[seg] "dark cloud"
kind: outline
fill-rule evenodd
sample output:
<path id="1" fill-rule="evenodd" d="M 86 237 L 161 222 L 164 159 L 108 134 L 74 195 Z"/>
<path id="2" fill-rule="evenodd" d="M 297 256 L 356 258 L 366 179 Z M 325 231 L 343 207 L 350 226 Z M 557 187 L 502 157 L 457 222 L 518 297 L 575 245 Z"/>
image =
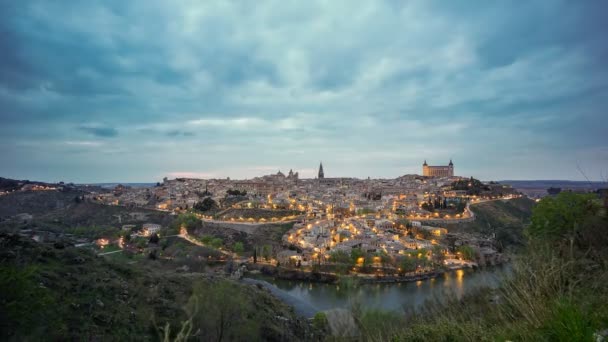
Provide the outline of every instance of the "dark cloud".
<path id="1" fill-rule="evenodd" d="M 343 161 L 333 173 L 365 177 L 369 175 L 393 176 L 419 169 L 403 170 L 401 165 L 423 158 L 463 160 L 480 178 L 494 176 L 493 171 L 539 178 L 543 169 L 563 170 L 563 178 L 578 178 L 578 171 L 567 169 L 574 159 L 591 157 L 593 168 L 608 162 L 608 151 L 591 147 L 606 146 L 605 100 L 608 96 L 608 42 L 605 38 L 606 2 L 539 1 L 513 2 L 378 1 L 354 8 L 346 1 L 286 3 L 277 0 L 254 5 L 238 3 L 138 1 L 128 2 L 116 0 L 65 3 L 33 0 L 3 2 L 0 18 L 0 150 L 15 158 L 11 166 L 0 166 L 0 172 L 22 170 L 51 170 L 101 178 L 118 163 L 129 166 L 130 178 L 140 180 L 164 172 L 247 170 L 258 163 L 314 168 L 319 159 Z M 55 163 L 66 149 L 80 148 L 79 157 L 67 171 Z M 534 166 L 531 150 L 545 158 L 542 166 Z M 160 155 L 174 170 L 164 170 L 156 163 Z M 208 159 L 191 158 L 204 152 Z"/>
<path id="2" fill-rule="evenodd" d="M 195 134 L 193 132 L 177 130 L 171 130 L 166 133 L 166 135 L 169 137 L 193 137 Z"/>
<path id="3" fill-rule="evenodd" d="M 78 127 L 79 130 L 97 137 L 107 138 L 118 137 L 118 130 L 113 127 L 101 125 L 82 125 Z"/>

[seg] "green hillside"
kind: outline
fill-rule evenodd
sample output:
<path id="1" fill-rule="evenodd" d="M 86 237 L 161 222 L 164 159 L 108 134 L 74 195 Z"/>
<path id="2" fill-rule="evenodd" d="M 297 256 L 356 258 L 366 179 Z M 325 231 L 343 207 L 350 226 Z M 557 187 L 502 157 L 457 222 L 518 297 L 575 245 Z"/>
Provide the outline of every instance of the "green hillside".
<path id="1" fill-rule="evenodd" d="M 131 262 L 114 262 L 96 255 L 91 251 L 71 247 L 61 248 L 40 244 L 13 234 L 0 233 L 0 327 L 3 339 L 24 340 L 157 340 L 162 328 L 171 327 L 170 336 L 174 337 L 188 319 L 192 319 L 191 334 L 205 340 L 218 338 L 214 335 L 220 331 L 227 336 L 245 336 L 267 340 L 301 340 L 306 330 L 305 323 L 296 318 L 292 309 L 257 287 L 241 284 L 203 273 L 181 273 L 167 270 L 155 261 L 145 259 Z M 217 318 L 230 314 L 232 324 L 220 323 Z"/>
<path id="2" fill-rule="evenodd" d="M 523 231 L 525 226 L 530 223 L 533 209 L 535 205 L 535 201 L 525 197 L 515 199 L 491 201 L 471 205 L 471 209 L 475 214 L 475 221 L 450 225 L 446 226 L 450 232 L 474 232 L 486 235 L 491 235 L 495 233 L 497 241 L 506 247 L 516 245 L 521 245 L 523 242 Z"/>

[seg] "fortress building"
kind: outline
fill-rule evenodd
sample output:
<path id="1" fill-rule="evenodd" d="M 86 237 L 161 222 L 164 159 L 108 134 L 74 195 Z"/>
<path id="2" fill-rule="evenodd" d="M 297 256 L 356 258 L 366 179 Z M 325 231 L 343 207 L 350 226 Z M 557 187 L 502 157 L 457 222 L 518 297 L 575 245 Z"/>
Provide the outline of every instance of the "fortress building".
<path id="1" fill-rule="evenodd" d="M 425 160 L 422 167 L 423 176 L 434 177 L 454 177 L 454 165 L 451 159 L 447 166 L 429 166 Z"/>

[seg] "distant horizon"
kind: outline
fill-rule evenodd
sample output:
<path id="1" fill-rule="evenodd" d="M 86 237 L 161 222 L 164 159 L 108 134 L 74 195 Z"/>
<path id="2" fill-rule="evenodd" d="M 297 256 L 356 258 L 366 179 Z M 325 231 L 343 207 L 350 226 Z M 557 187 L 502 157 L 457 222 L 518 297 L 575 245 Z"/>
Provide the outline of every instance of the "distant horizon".
<path id="1" fill-rule="evenodd" d="M 162 183 L 163 179 L 152 181 L 111 181 L 87 182 L 64 180 L 50 180 L 40 179 L 20 178 L 8 177 L 0 174 L 0 177 L 4 178 L 24 181 L 25 180 L 34 182 L 55 183 L 63 182 L 66 183 L 71 183 L 79 185 L 92 185 L 115 184 L 151 184 Z M 478 179 L 484 182 L 488 182 L 492 181 L 499 182 L 564 182 L 587 183 L 601 183 L 608 184 L 608 180 L 595 180 L 577 179 L 573 180 L 563 179 L 481 179 L 474 176 L 472 177 Z M 226 179 L 226 177 L 212 178 L 175 177 L 167 179 L 172 180 L 179 178 L 208 180 L 215 179 Z M 393 179 L 407 175 L 414 175 L 423 176 L 420 174 L 410 174 L 412 173 L 389 178 L 375 178 L 371 177 L 371 179 Z M 341 177 L 325 177 L 328 178 L 351 178 L 363 180 L 367 179 L 367 177 L 363 178 L 359 177 L 339 176 Z M 250 180 L 257 177 L 262 177 L 268 174 L 258 176 L 249 178 L 234 178 L 230 177 L 231 180 Z M 303 180 L 312 180 L 317 177 L 311 178 L 299 178 Z M 455 177 L 462 177 L 467 178 L 472 176 L 465 176 L 455 175 Z"/>

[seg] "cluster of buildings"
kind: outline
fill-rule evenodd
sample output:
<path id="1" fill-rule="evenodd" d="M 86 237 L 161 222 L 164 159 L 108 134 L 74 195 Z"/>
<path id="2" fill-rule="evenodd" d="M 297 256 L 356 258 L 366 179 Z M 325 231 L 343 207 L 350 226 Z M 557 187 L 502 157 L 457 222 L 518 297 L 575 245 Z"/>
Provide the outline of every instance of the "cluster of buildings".
<path id="1" fill-rule="evenodd" d="M 302 265 L 310 265 L 316 262 L 325 263 L 329 260 L 332 253 L 339 251 L 350 254 L 353 249 L 358 249 L 369 254 L 380 253 L 390 256 L 398 256 L 422 250 L 429 250 L 434 246 L 442 246 L 441 242 L 448 233 L 446 228 L 426 226 L 417 221 L 412 222 L 411 226 L 407 227 L 401 222 L 392 220 L 382 215 L 359 215 L 342 220 L 330 219 L 295 224 L 293 228 L 284 235 L 283 240 L 284 245 L 292 250 L 296 247 L 299 252 L 289 252 L 286 256 Z M 285 262 L 289 260 L 278 260 Z"/>
<path id="2" fill-rule="evenodd" d="M 341 177 L 327 178 L 322 164 L 319 165 L 318 176 L 312 179 L 300 179 L 298 172 L 291 171 L 286 175 L 282 172 L 243 180 L 178 178 L 171 180 L 165 179 L 154 187 L 140 188 L 132 188 L 118 185 L 112 191 L 100 192 L 91 192 L 88 196 L 90 200 L 112 205 L 122 205 L 172 211 L 188 210 L 208 196 L 218 203 L 238 191 L 241 197 L 249 200 L 247 206 L 261 208 L 290 209 L 304 211 L 313 219 L 343 218 L 357 214 L 369 212 L 383 212 L 388 218 L 401 217 L 419 220 L 448 219 L 463 219 L 472 216 L 467 207 L 462 208 L 461 202 L 471 200 L 475 197 L 479 200 L 483 196 L 471 196 L 464 191 L 451 189 L 450 185 L 455 181 L 463 178 L 454 176 L 454 166 L 451 160 L 448 166 L 428 166 L 425 160 L 423 167 L 423 175 L 406 175 L 392 179 L 362 179 Z M 500 185 L 504 195 L 515 193 L 508 186 Z M 428 202 L 435 208 L 440 204 L 440 209 L 429 211 Z M 460 206 L 460 212 L 449 210 Z"/>

